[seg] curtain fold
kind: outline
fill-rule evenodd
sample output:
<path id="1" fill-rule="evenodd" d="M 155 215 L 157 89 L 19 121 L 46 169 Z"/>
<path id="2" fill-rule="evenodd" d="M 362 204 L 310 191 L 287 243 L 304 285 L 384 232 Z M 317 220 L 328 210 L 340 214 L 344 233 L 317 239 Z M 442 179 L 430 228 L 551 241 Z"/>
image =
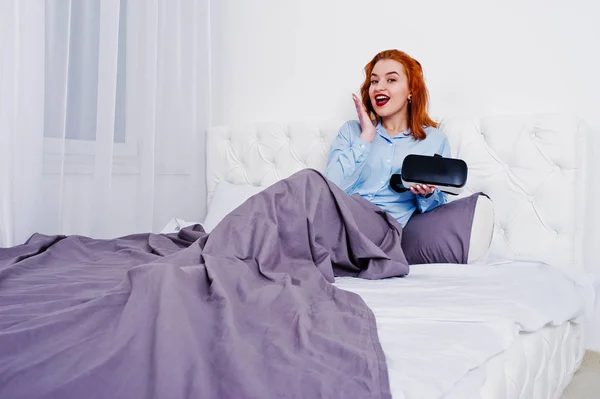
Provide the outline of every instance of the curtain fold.
<path id="1" fill-rule="evenodd" d="M 42 173 L 43 142 L 42 138 L 44 114 L 44 87 L 43 64 L 39 62 L 44 56 L 44 24 L 45 14 L 43 8 L 36 7 L 34 2 L 3 2 L 0 25 L 3 25 L 0 84 L 0 119 L 2 156 L 1 177 L 2 240 L 10 243 L 26 234 L 27 227 L 40 217 L 42 204 L 41 186 L 43 178 Z M 9 132 L 19 132 L 14 135 Z"/>
<path id="2" fill-rule="evenodd" d="M 110 230 L 105 222 L 109 217 L 109 211 L 111 207 L 113 169 L 115 138 L 115 111 L 117 87 L 117 74 L 119 35 L 119 19 L 126 16 L 120 16 L 120 0 L 102 0 L 102 2 L 97 2 L 100 6 L 98 44 L 98 51 L 97 102 L 95 136 L 95 158 L 92 186 L 92 200 L 91 204 L 92 214 L 91 229 L 96 235 L 105 236 L 109 234 Z"/>
<path id="3" fill-rule="evenodd" d="M 47 234 L 77 234 L 99 238 L 159 230 L 173 216 L 200 221 L 204 213 L 204 177 L 197 158 L 204 157 L 201 146 L 208 121 L 209 100 L 201 93 L 208 85 L 208 28 L 208 16 L 196 11 L 207 8 L 208 0 L 2 0 L 0 8 L 0 246 L 18 245 L 35 232 Z"/>

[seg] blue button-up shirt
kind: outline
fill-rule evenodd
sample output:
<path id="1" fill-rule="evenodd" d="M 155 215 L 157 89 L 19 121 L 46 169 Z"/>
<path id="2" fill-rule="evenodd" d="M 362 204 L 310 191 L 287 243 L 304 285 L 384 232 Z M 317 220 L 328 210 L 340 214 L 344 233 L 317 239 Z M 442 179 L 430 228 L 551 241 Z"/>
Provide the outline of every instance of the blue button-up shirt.
<path id="1" fill-rule="evenodd" d="M 450 149 L 447 138 L 441 130 L 431 127 L 424 128 L 427 136 L 424 140 L 416 140 L 411 136 L 406 136 L 409 130 L 390 137 L 384 127 L 380 123 L 376 127 L 376 135 L 371 143 L 360 139 L 361 129 L 359 121 L 347 121 L 340 129 L 337 136 L 332 144 L 325 173 L 326 177 L 350 195 L 357 193 L 390 214 L 404 227 L 416 209 L 423 213 L 447 202 L 447 194 L 436 189 L 432 195 L 427 198 L 416 195 L 409 191 L 398 193 L 392 190 L 389 184 L 392 174 L 400 174 L 403 161 L 408 154 L 430 155 L 439 154 L 445 157 L 450 157 Z"/>

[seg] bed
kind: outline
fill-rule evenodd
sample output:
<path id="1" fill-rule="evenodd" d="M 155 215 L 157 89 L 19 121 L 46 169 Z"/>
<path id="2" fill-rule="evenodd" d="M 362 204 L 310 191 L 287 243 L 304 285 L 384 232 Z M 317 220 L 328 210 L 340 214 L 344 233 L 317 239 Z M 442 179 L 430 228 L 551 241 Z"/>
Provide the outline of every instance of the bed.
<path id="1" fill-rule="evenodd" d="M 408 266 L 402 247 L 402 230 L 395 220 L 365 199 L 347 195 L 320 173 L 339 123 L 305 124 L 256 124 L 214 127 L 208 131 L 206 148 L 208 213 L 203 222 L 173 220 L 160 234 L 142 233 L 112 239 L 72 236 L 35 234 L 23 244 L 0 250 L 0 398 L 262 398 L 266 397 L 389 398 L 558 398 L 581 362 L 585 346 L 583 323 L 592 316 L 599 289 L 598 282 L 585 272 L 581 254 L 585 221 L 585 130 L 579 121 L 561 116 L 539 115 L 472 120 L 448 119 L 442 123 L 455 155 L 469 163 L 470 177 L 464 196 L 483 190 L 494 201 L 493 234 L 486 253 L 467 264 L 445 263 L 415 264 Z"/>
<path id="2" fill-rule="evenodd" d="M 494 203 L 494 233 L 486 257 L 471 265 L 424 265 L 411 267 L 412 278 L 376 281 L 342 278 L 336 279 L 336 286 L 359 294 L 374 312 L 388 367 L 392 396 L 400 398 L 558 398 L 581 363 L 585 349 L 583 321 L 592 314 L 598 285 L 583 269 L 586 194 L 587 127 L 579 120 L 565 115 L 545 114 L 472 118 L 449 118 L 441 120 L 441 129 L 447 134 L 454 156 L 465 160 L 469 166 L 469 178 L 465 191 L 453 200 L 480 191 L 489 195 Z M 342 122 L 331 121 L 318 123 L 259 123 L 221 126 L 210 129 L 207 138 L 207 186 L 209 210 L 205 224 L 210 229 L 230 210 L 250 196 L 277 181 L 305 168 L 324 170 L 328 149 Z M 520 276 L 522 285 L 514 285 L 515 276 Z M 408 335 L 410 339 L 403 341 L 397 338 Z M 216 192 L 218 204 L 211 203 Z M 433 299 L 431 292 L 442 292 Z"/>

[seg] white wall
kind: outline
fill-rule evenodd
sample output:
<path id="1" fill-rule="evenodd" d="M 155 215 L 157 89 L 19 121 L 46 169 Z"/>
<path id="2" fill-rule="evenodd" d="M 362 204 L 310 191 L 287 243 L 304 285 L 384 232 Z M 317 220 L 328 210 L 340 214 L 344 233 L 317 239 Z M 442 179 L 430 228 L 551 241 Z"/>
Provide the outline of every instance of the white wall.
<path id="1" fill-rule="evenodd" d="M 402 1 L 314 0 L 220 0 L 211 2 L 211 11 L 212 125 L 225 124 L 235 121 L 270 121 L 350 119 L 355 117 L 351 101 L 351 92 L 357 92 L 363 78 L 362 69 L 374 54 L 383 49 L 399 47 L 423 63 L 431 98 L 430 112 L 435 116 L 501 114 L 543 112 L 572 112 L 587 120 L 598 136 L 600 129 L 600 43 L 600 25 L 596 22 L 600 14 L 600 3 L 592 0 L 471 0 L 412 2 Z M 591 346 L 600 350 L 600 317 L 591 330 Z M 589 239 L 599 243 L 597 231 L 590 229 Z M 589 268 L 600 276 L 600 267 L 597 263 Z M 599 217 L 596 211 L 590 218 L 598 225 Z M 600 185 L 600 180 L 596 175 L 593 187 Z M 593 169 L 600 177 L 600 168 L 594 165 Z"/>
<path id="2" fill-rule="evenodd" d="M 258 0 L 250 2 L 235 0 L 222 0 L 211 2 L 213 77 L 213 123 L 239 120 L 304 118 L 311 116 L 322 118 L 340 115 L 353 117 L 349 93 L 357 90 L 362 80 L 362 67 L 378 51 L 388 48 L 401 48 L 419 60 L 424 66 L 431 97 L 431 112 L 436 115 L 562 111 L 575 111 L 600 127 L 594 116 L 600 106 L 600 78 L 595 71 L 600 70 L 600 27 L 595 23 L 600 14 L 600 4 L 591 0 L 559 1 L 489 1 L 474 0 L 413 2 L 375 1 Z"/>

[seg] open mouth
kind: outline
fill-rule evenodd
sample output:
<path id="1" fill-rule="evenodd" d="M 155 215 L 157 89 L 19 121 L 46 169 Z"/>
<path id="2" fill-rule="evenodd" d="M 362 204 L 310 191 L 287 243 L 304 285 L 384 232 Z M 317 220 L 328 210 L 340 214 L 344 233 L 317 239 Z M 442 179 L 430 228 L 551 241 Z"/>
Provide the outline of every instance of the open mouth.
<path id="1" fill-rule="evenodd" d="M 390 97 L 383 95 L 377 95 L 376 97 L 375 95 L 375 100 L 376 106 L 381 107 L 385 105 L 390 99 Z"/>

